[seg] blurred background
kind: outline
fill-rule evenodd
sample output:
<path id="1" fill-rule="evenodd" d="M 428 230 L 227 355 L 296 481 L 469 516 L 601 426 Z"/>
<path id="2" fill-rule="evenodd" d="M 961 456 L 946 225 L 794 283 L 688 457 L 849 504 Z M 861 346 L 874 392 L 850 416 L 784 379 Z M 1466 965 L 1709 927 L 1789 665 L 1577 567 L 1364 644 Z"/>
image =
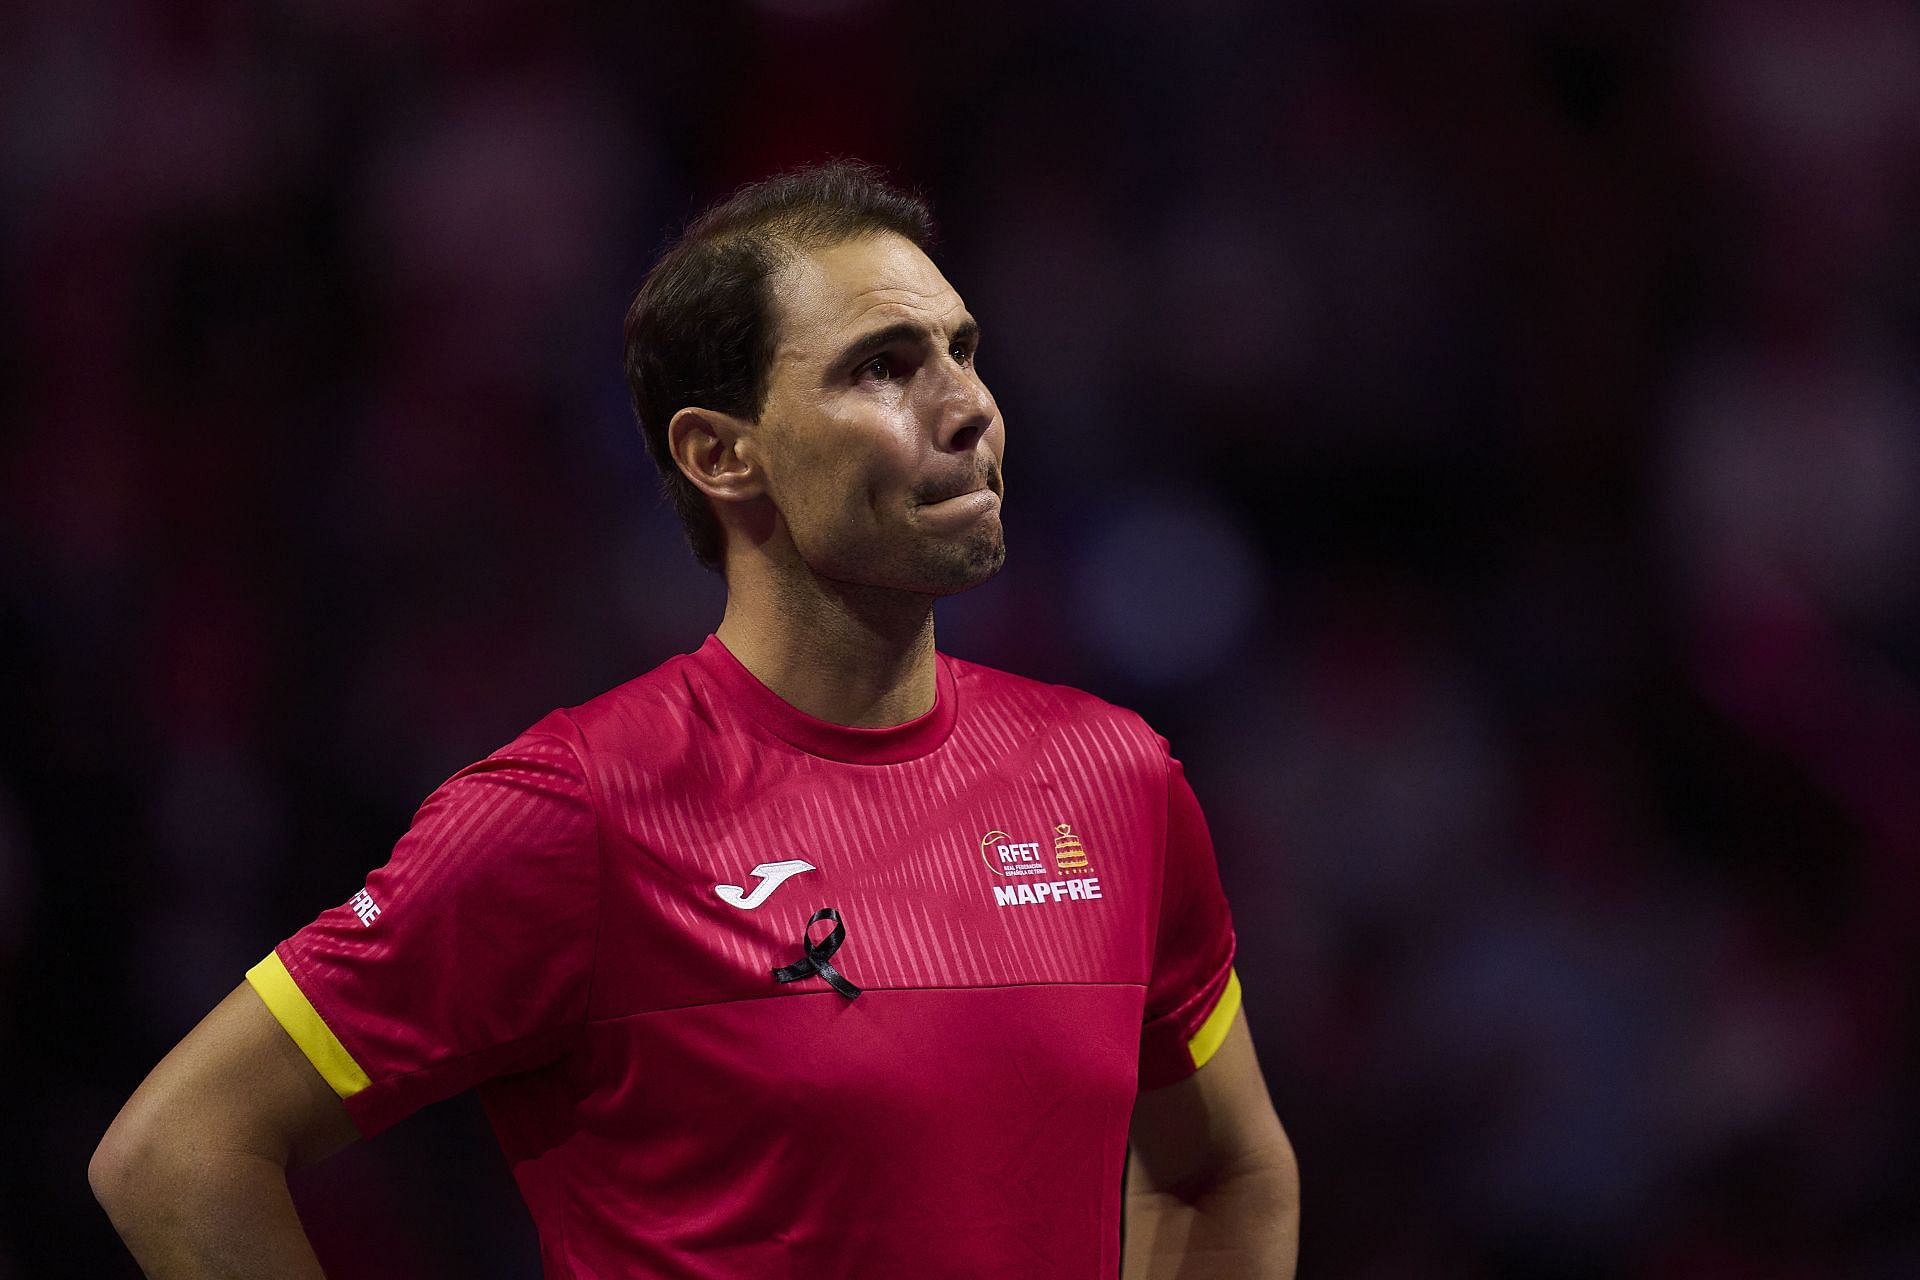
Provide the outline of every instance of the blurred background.
<path id="1" fill-rule="evenodd" d="M 1884 1277 L 1920 1275 L 1920 413 L 1920 10 L 1902 0 L 1029 3 L 968 9 L 845 0 L 694 4 L 27 0 L 0 31 L 0 422 L 0 724 L 0 1277 L 136 1275 L 84 1180 L 92 1146 L 145 1071 L 277 941 L 356 890 L 436 783 L 538 719 L 696 647 L 719 620 L 721 585 L 693 562 L 646 459 L 620 376 L 620 316 L 668 232 L 733 186 L 794 162 L 856 154 L 927 192 L 944 227 L 940 262 L 986 327 L 981 366 L 1009 422 L 1008 568 L 938 611 L 941 648 L 1133 706 L 1170 738 L 1209 814 L 1238 927 L 1250 1024 L 1306 1178 L 1304 1277 Z M 294 1178 L 302 1214 L 337 1275 L 420 1279 L 537 1275 L 532 1229 L 477 1106 L 463 1098 Z"/>

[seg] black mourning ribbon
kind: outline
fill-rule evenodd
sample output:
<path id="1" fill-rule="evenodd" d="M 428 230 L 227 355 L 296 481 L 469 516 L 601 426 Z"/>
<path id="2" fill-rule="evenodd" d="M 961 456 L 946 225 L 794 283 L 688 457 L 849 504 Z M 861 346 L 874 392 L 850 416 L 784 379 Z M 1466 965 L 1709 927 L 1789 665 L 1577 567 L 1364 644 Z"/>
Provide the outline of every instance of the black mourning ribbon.
<path id="1" fill-rule="evenodd" d="M 817 973 L 842 995 L 851 1000 L 861 995 L 861 989 L 850 983 L 828 962 L 828 958 L 840 947 L 846 936 L 844 924 L 838 912 L 833 907 L 823 907 L 813 913 L 803 931 L 802 939 L 805 957 L 795 963 L 772 970 L 774 978 L 781 983 L 796 981 Z M 812 925 L 828 917 L 835 922 L 832 932 L 818 944 L 810 939 Z"/>

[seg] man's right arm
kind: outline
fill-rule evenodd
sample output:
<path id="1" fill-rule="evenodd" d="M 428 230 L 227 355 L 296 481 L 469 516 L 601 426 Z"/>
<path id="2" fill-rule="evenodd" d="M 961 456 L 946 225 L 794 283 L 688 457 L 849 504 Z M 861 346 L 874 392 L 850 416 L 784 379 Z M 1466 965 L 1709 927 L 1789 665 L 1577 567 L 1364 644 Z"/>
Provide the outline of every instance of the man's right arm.
<path id="1" fill-rule="evenodd" d="M 235 1277 L 320 1278 L 323 1273 L 297 1218 L 285 1172 L 327 1157 L 357 1139 L 360 1132 L 339 1097 L 245 981 L 205 1017 L 149 1074 L 113 1121 L 91 1159 L 87 1175 L 93 1191 L 145 1273 L 156 1280 Z"/>

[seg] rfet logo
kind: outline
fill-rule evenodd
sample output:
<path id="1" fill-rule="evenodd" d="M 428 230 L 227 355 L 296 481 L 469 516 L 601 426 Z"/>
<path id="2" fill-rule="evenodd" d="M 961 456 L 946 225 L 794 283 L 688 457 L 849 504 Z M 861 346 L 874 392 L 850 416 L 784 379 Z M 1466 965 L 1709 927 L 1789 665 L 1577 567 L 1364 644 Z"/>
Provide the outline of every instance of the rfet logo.
<path id="1" fill-rule="evenodd" d="M 995 829 L 982 836 L 980 842 L 981 853 L 989 869 L 1002 876 L 1015 877 L 1045 875 L 1049 871 L 1040 854 L 1040 845 L 1036 842 L 1019 842 L 1003 830 Z"/>

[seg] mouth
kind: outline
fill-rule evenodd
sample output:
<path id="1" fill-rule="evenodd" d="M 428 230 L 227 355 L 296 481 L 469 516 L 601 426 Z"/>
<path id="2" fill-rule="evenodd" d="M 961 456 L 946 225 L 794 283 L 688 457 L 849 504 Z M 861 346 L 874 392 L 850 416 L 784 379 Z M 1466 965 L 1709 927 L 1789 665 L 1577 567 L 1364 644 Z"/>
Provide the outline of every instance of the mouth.
<path id="1" fill-rule="evenodd" d="M 992 488 L 983 486 L 936 501 L 920 504 L 915 518 L 946 528 L 958 528 L 998 510 L 1001 498 Z"/>
<path id="2" fill-rule="evenodd" d="M 936 506 L 970 497 L 977 494 L 983 494 L 992 492 L 987 487 L 983 486 L 978 488 L 964 490 L 942 497 L 935 498 L 919 504 L 923 506 Z"/>
<path id="3" fill-rule="evenodd" d="M 932 506 L 979 494 L 990 492 L 996 498 L 1001 497 L 1001 486 L 996 478 L 992 478 L 987 481 L 951 491 L 922 501 L 919 505 Z"/>

